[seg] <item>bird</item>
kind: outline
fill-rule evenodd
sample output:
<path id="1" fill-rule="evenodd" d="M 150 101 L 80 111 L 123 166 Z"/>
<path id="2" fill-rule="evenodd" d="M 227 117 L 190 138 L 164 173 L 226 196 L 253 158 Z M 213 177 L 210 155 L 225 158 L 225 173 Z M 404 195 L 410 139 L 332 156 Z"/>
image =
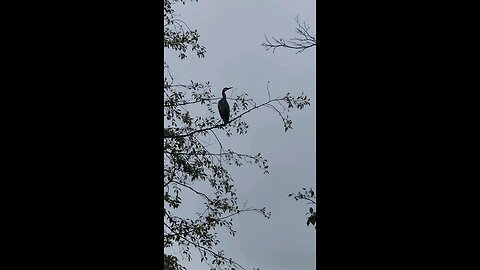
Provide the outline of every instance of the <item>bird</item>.
<path id="1" fill-rule="evenodd" d="M 223 96 L 218 103 L 218 107 L 219 111 L 221 117 L 224 122 L 224 126 L 225 125 L 228 123 L 230 114 L 230 110 L 229 105 L 226 99 L 226 96 L 225 91 L 230 89 L 234 87 L 224 87 L 222 91 L 222 96 Z"/>

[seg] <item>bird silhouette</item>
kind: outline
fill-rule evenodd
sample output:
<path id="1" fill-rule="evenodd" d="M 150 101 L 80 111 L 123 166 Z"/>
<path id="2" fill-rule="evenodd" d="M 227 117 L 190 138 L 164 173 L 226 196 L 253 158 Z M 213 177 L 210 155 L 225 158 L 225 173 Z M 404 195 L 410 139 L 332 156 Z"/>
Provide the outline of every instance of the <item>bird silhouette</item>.
<path id="1" fill-rule="evenodd" d="M 230 114 L 230 110 L 229 105 L 226 99 L 226 96 L 225 91 L 229 90 L 230 89 L 234 87 L 224 87 L 222 91 L 222 96 L 223 96 L 218 103 L 218 107 L 219 111 L 221 117 L 224 122 L 224 126 L 225 125 L 228 123 Z"/>

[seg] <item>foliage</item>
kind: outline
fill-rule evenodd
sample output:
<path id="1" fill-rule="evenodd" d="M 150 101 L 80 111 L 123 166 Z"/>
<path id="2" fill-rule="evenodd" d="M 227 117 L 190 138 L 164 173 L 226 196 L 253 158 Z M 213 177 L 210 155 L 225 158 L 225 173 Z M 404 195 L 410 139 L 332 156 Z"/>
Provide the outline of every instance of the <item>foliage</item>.
<path id="1" fill-rule="evenodd" d="M 235 134 L 240 135 L 247 133 L 249 126 L 241 117 L 258 109 L 268 108 L 274 110 L 283 122 L 285 132 L 292 128 L 292 122 L 287 113 L 292 109 L 303 109 L 311 101 L 302 93 L 298 98 L 288 93 L 280 97 L 272 98 L 267 84 L 268 99 L 260 103 L 256 102 L 245 93 L 228 98 L 231 104 L 231 118 L 225 126 L 215 112 L 214 105 L 220 98 L 213 94 L 209 82 L 197 82 L 177 83 L 167 63 L 164 62 L 164 161 L 164 269 L 175 270 L 185 269 L 180 263 L 179 257 L 168 253 L 168 249 L 179 249 L 181 259 L 191 260 L 193 251 L 197 250 L 201 261 L 210 265 L 211 269 L 245 269 L 222 251 L 215 249 L 218 244 L 217 230 L 223 226 L 233 237 L 236 233 L 233 224 L 233 217 L 244 212 L 258 212 L 269 219 L 270 213 L 264 208 L 253 208 L 246 205 L 239 206 L 233 179 L 228 170 L 229 166 L 242 166 L 246 164 L 256 164 L 264 173 L 268 174 L 268 162 L 259 154 L 243 154 L 230 149 L 224 149 L 217 132 L 225 133 L 229 138 Z M 196 30 L 192 30 L 174 14 L 174 6 L 176 2 L 186 3 L 185 1 L 168 0 L 164 2 L 164 48 L 178 53 L 180 60 L 186 58 L 188 48 L 199 57 L 205 57 L 206 49 L 198 43 L 200 36 Z M 195 217 L 181 216 L 178 211 L 185 197 L 195 196 L 203 200 L 203 211 L 196 213 Z M 206 110 L 205 115 L 198 113 L 201 109 Z"/>
<path id="2" fill-rule="evenodd" d="M 307 219 L 307 226 L 310 224 L 315 225 L 315 230 L 317 222 L 316 218 L 317 214 L 316 209 L 316 197 L 315 193 L 311 187 L 308 191 L 306 188 L 303 188 L 303 191 L 296 194 L 292 193 L 288 195 L 289 197 L 293 196 L 296 201 L 300 200 L 304 200 L 307 201 L 307 204 L 314 205 L 315 209 L 313 207 L 309 207 L 309 212 L 306 214 L 310 216 Z"/>
<path id="3" fill-rule="evenodd" d="M 195 51 L 198 57 L 204 57 L 206 52 L 205 47 L 198 44 L 199 36 L 197 30 L 190 30 L 187 24 L 178 18 L 174 12 L 172 5 L 172 3 L 179 2 L 179 0 L 164 0 L 164 48 L 168 48 L 178 52 L 181 59 L 187 58 L 186 52 L 189 47 L 194 51 Z M 182 3 L 185 4 L 185 0 L 181 0 Z"/>

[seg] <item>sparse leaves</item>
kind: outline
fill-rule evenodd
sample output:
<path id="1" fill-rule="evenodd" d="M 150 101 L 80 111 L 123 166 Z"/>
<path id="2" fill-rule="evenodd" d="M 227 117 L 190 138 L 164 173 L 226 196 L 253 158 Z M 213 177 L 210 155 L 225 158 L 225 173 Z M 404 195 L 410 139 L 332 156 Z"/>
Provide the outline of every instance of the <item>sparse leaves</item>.
<path id="1" fill-rule="evenodd" d="M 308 191 L 306 188 L 302 188 L 303 191 L 296 194 L 292 193 L 288 194 L 288 198 L 293 196 L 296 201 L 300 200 L 304 200 L 307 201 L 307 204 L 314 205 L 315 208 L 316 206 L 316 197 L 315 193 L 311 187 Z M 317 212 L 316 211 L 313 207 L 309 207 L 309 212 L 306 214 L 310 216 L 307 219 L 307 226 L 310 224 L 315 225 L 315 230 L 316 228 L 316 216 Z"/>
<path id="2" fill-rule="evenodd" d="M 241 120 L 242 116 L 255 110 L 263 108 L 267 108 L 271 109 L 277 113 L 283 122 L 285 132 L 292 128 L 292 120 L 287 116 L 291 109 L 296 109 L 301 110 L 310 105 L 310 99 L 303 93 L 296 97 L 288 93 L 284 97 L 270 98 L 265 102 L 258 104 L 248 97 L 246 93 L 229 100 L 232 103 L 231 118 L 226 126 L 222 122 L 215 113 L 213 106 L 220 98 L 212 96 L 211 88 L 208 83 L 203 84 L 191 82 L 189 85 L 173 84 L 173 82 L 167 82 L 168 87 L 164 88 L 165 104 L 164 115 L 167 121 L 172 121 L 170 127 L 169 132 L 165 133 L 165 138 L 173 138 L 186 137 L 200 133 L 207 136 L 209 130 L 218 129 L 224 130 L 228 137 L 232 136 L 234 132 L 240 135 L 247 133 L 249 126 L 246 122 Z M 208 117 L 204 118 L 197 116 L 193 119 L 190 118 L 186 106 L 200 105 L 199 104 L 207 108 L 210 114 Z M 198 90 L 190 92 L 191 98 L 187 98 L 187 93 L 182 91 L 182 89 L 191 89 L 194 84 Z M 177 118 L 182 119 L 183 124 L 179 126 Z"/>

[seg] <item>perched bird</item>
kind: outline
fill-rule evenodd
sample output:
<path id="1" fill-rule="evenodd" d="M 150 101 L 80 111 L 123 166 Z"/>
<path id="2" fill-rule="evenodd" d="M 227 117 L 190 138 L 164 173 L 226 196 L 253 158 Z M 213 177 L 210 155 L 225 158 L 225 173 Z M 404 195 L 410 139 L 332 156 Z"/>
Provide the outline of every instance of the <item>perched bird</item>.
<path id="1" fill-rule="evenodd" d="M 222 96 L 223 96 L 218 103 L 218 107 L 220 115 L 224 122 L 224 126 L 225 125 L 228 123 L 230 114 L 230 110 L 229 105 L 226 99 L 226 96 L 225 91 L 230 89 L 234 87 L 224 87 L 222 91 Z"/>

